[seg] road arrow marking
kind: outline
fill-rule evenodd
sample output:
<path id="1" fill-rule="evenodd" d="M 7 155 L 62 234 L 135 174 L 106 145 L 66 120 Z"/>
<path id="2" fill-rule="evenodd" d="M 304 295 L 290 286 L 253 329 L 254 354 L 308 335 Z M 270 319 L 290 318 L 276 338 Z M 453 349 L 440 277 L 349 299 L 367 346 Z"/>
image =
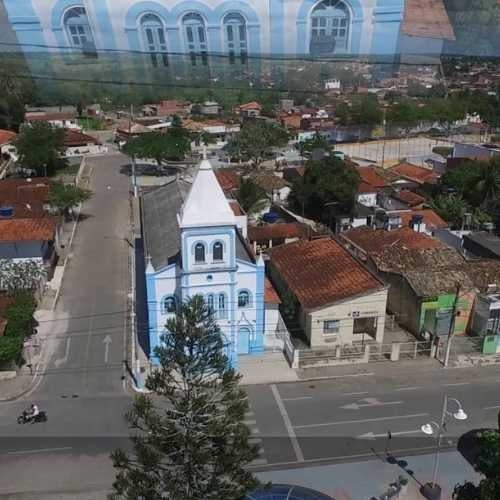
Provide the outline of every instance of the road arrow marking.
<path id="1" fill-rule="evenodd" d="M 374 440 L 377 438 L 384 437 L 388 437 L 388 433 L 376 434 L 373 433 L 373 432 L 370 432 L 357 436 L 357 439 L 363 439 Z M 391 436 L 407 435 L 414 434 L 421 432 L 420 430 L 410 430 L 412 431 L 407 431 L 391 432 Z"/>
<path id="2" fill-rule="evenodd" d="M 68 361 L 69 351 L 71 342 L 71 338 L 68 337 L 66 340 L 65 354 L 63 358 L 56 359 L 54 363 L 57 368 Z"/>
<path id="3" fill-rule="evenodd" d="M 366 403 L 353 403 L 342 406 L 341 408 L 347 410 L 358 410 L 364 407 L 376 407 L 380 406 L 399 405 L 404 403 L 401 401 L 385 402 L 381 402 L 375 399 L 369 398 L 363 401 L 370 401 Z"/>
<path id="4" fill-rule="evenodd" d="M 104 362 L 107 363 L 108 363 L 109 350 L 109 347 L 112 342 L 110 335 L 106 335 L 106 336 L 103 340 L 104 345 L 105 343 L 105 349 Z"/>

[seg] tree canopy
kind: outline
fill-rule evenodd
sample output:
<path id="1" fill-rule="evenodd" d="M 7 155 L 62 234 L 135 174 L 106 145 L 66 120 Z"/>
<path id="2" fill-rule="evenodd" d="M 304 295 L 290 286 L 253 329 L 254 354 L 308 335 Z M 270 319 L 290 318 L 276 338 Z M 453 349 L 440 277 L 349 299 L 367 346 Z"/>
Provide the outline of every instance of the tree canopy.
<path id="1" fill-rule="evenodd" d="M 156 396 L 141 395 L 136 398 L 127 416 L 132 432 L 132 453 L 118 450 L 111 454 L 117 474 L 111 499 L 186 500 L 239 500 L 249 491 L 254 489 L 259 483 L 245 467 L 257 457 L 257 447 L 249 443 L 250 433 L 243 420 L 249 405 L 244 391 L 239 385 L 240 378 L 231 366 L 225 351 L 227 345 L 210 309 L 201 296 L 197 295 L 180 305 L 175 317 L 167 321 L 166 328 L 169 333 L 162 336 L 162 342 L 155 352 L 159 365 L 147 379 L 146 386 Z"/>
<path id="2" fill-rule="evenodd" d="M 498 416 L 499 424 L 499 429 L 483 431 L 479 438 L 480 450 L 475 459 L 474 468 L 485 477 L 476 485 L 470 482 L 466 482 L 455 487 L 453 496 L 454 500 L 497 500 L 500 496 L 500 412 Z"/>
<path id="3" fill-rule="evenodd" d="M 387 121 L 390 125 L 401 127 L 407 135 L 412 128 L 416 126 L 423 116 L 416 102 L 411 99 L 404 99 L 394 104 L 387 113 Z"/>
<path id="4" fill-rule="evenodd" d="M 228 151 L 231 155 L 240 157 L 247 158 L 257 167 L 260 165 L 272 148 L 286 145 L 289 138 L 288 132 L 283 127 L 261 120 L 244 123 L 239 133 L 232 139 L 228 145 Z"/>
<path id="5" fill-rule="evenodd" d="M 294 183 L 288 200 L 299 213 L 303 210 L 305 215 L 313 219 L 325 222 L 329 222 L 333 213 L 349 213 L 354 205 L 360 181 L 359 175 L 355 168 L 335 156 L 330 156 L 318 161 L 308 161 L 303 178 Z"/>
<path id="6" fill-rule="evenodd" d="M 60 155 L 64 150 L 64 129 L 52 127 L 49 123 L 40 121 L 29 125 L 25 125 L 21 127 L 20 132 L 15 142 L 15 144 L 19 158 L 18 162 L 25 168 L 35 170 L 39 176 L 48 175 L 54 173 L 60 161 Z"/>
<path id="7" fill-rule="evenodd" d="M 148 159 L 155 159 L 158 165 L 162 165 L 169 161 L 182 161 L 191 148 L 189 134 L 182 126 L 179 120 L 174 117 L 172 124 L 167 133 L 151 132 L 142 134 L 137 137 L 132 139 L 123 147 L 123 151 L 128 155 L 135 158 Z"/>
<path id="8" fill-rule="evenodd" d="M 59 212 L 67 216 L 71 213 L 71 209 L 88 200 L 92 195 L 91 191 L 78 187 L 73 184 L 66 184 L 60 181 L 56 181 L 52 183 L 49 195 L 49 200 L 52 206 L 59 210 Z"/>
<path id="9" fill-rule="evenodd" d="M 268 201 L 264 189 L 259 186 L 252 178 L 242 178 L 237 193 L 237 198 L 242 207 L 247 214 L 250 214 L 255 211 L 265 203 Z"/>

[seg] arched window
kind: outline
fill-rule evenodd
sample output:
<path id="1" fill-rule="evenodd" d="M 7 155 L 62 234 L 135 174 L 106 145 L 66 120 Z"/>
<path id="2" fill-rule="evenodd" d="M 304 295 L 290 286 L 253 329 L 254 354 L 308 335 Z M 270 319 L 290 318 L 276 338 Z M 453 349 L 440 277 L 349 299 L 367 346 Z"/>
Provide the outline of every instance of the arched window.
<path id="1" fill-rule="evenodd" d="M 208 294 L 206 299 L 206 303 L 208 307 L 210 312 L 213 313 L 215 309 L 214 308 L 214 295 L 212 294 Z"/>
<path id="2" fill-rule="evenodd" d="M 195 252 L 194 250 L 195 256 L 195 263 L 204 263 L 205 261 L 205 246 L 201 243 L 197 243 L 195 246 Z"/>
<path id="3" fill-rule="evenodd" d="M 90 25 L 89 20 L 84 7 L 73 7 L 65 13 L 63 22 L 70 44 L 75 48 L 81 49 L 85 52 L 90 52 L 95 53 L 95 44 L 93 34 Z"/>
<path id="4" fill-rule="evenodd" d="M 170 295 L 163 298 L 162 303 L 162 312 L 163 314 L 174 313 L 176 310 L 176 301 L 175 296 Z"/>
<path id="5" fill-rule="evenodd" d="M 310 51 L 312 55 L 326 55 L 338 52 L 345 52 L 348 47 L 348 42 L 350 23 L 350 16 L 349 11 L 345 3 L 341 0 L 322 0 L 313 10 L 311 16 L 311 30 Z"/>
<path id="6" fill-rule="evenodd" d="M 226 297 L 224 293 L 220 293 L 218 297 L 218 318 L 223 319 L 227 318 L 226 299 Z"/>
<path id="7" fill-rule="evenodd" d="M 151 61 L 153 66 L 156 67 L 159 65 L 168 66 L 168 58 L 164 24 L 159 17 L 153 14 L 146 14 L 141 19 L 141 30 L 146 51 L 150 53 Z"/>
<path id="8" fill-rule="evenodd" d="M 223 261 L 223 256 L 224 258 L 223 251 L 223 244 L 220 242 L 216 242 L 213 246 L 213 261 Z"/>
<path id="9" fill-rule="evenodd" d="M 245 64 L 247 60 L 247 32 L 245 20 L 241 14 L 237 13 L 230 13 L 224 17 L 224 32 L 226 45 L 226 49 L 229 55 L 229 60 L 230 64 L 234 64 L 236 57 L 239 57 L 242 64 Z"/>
<path id="10" fill-rule="evenodd" d="M 250 294 L 247 290 L 243 290 L 238 293 L 238 307 L 242 308 L 251 306 L 250 305 Z"/>
<path id="11" fill-rule="evenodd" d="M 207 41 L 205 25 L 203 18 L 198 13 L 189 13 L 183 17 L 182 23 L 184 28 L 187 51 L 191 58 L 192 64 L 196 66 L 197 56 L 200 56 L 203 65 L 208 65 L 207 45 Z"/>

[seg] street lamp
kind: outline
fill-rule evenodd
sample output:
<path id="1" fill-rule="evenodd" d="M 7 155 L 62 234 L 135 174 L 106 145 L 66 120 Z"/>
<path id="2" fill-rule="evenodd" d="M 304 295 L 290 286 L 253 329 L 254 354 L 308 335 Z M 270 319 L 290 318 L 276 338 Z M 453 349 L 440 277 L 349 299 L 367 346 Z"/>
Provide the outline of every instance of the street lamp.
<path id="1" fill-rule="evenodd" d="M 441 496 L 441 488 L 437 483 L 442 436 L 446 430 L 446 419 L 449 415 L 460 421 L 466 420 L 468 417 L 458 399 L 449 398 L 446 394 L 444 397 L 441 420 L 440 424 L 434 421 L 431 421 L 421 426 L 422 432 L 427 435 L 434 435 L 436 432 L 436 450 L 432 482 L 422 486 L 421 491 L 422 495 L 429 500 L 439 500 Z M 457 407 L 457 410 L 453 413 L 448 410 L 448 405 L 451 400 Z"/>

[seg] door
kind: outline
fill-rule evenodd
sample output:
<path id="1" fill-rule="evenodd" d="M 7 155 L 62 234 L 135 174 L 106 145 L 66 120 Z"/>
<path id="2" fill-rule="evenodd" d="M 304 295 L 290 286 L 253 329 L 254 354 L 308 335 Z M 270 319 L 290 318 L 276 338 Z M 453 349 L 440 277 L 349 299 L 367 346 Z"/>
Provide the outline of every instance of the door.
<path id="1" fill-rule="evenodd" d="M 248 354 L 250 351 L 250 338 L 251 332 L 249 328 L 245 327 L 239 329 L 238 334 L 238 343 L 237 341 L 238 349 L 238 354 Z"/>

